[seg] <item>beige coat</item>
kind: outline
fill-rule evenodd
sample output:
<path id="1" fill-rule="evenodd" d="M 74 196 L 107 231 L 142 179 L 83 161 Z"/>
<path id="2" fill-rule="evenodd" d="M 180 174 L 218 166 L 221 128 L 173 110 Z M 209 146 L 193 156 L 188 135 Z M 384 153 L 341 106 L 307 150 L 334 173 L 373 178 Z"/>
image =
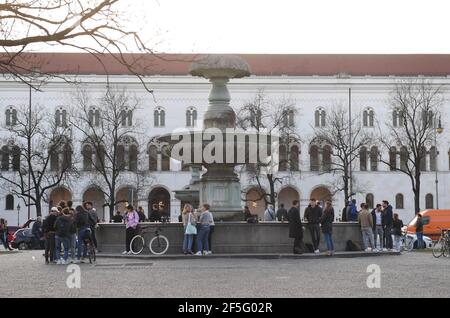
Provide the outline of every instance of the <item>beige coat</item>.
<path id="1" fill-rule="evenodd" d="M 195 216 L 194 213 L 184 213 L 186 214 L 182 214 L 183 225 L 186 226 L 188 222 L 189 218 L 189 215 L 191 215 L 191 219 L 190 220 L 192 225 L 196 225 L 196 223 L 197 221 Z"/>
<path id="2" fill-rule="evenodd" d="M 373 219 L 371 214 L 368 210 L 364 209 L 363 209 L 359 212 L 358 217 L 358 221 L 362 229 L 363 228 L 372 228 L 373 226 Z"/>

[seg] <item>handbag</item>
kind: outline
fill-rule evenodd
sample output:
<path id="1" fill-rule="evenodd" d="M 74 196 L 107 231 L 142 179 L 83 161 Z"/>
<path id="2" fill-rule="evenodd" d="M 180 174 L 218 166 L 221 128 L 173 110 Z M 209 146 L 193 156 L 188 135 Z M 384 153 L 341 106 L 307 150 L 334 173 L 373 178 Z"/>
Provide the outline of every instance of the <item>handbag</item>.
<path id="1" fill-rule="evenodd" d="M 197 234 L 197 230 L 196 226 L 195 226 L 191 224 L 191 213 L 189 213 L 188 225 L 187 223 L 186 227 L 185 234 L 190 235 L 195 235 Z"/>

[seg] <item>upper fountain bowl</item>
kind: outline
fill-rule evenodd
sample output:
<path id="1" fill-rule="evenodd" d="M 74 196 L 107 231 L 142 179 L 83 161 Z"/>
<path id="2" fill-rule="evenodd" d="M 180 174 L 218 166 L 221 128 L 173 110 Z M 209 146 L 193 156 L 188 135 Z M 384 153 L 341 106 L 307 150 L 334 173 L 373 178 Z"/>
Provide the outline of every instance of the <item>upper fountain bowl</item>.
<path id="1" fill-rule="evenodd" d="M 242 58 L 238 56 L 232 55 L 228 55 L 211 54 L 198 57 L 195 61 L 192 62 L 189 69 L 189 73 L 194 76 L 204 77 L 209 79 L 214 78 L 240 78 L 244 77 L 249 76 L 251 72 L 249 64 Z"/>

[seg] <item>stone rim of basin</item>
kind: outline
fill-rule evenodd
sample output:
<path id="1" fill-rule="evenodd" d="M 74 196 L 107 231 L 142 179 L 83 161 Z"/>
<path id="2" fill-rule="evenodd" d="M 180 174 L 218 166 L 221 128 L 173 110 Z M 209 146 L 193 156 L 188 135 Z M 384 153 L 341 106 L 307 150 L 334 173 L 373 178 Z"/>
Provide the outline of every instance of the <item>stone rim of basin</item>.
<path id="1" fill-rule="evenodd" d="M 196 76 L 207 78 L 240 78 L 250 76 L 251 71 L 248 63 L 242 58 L 235 55 L 230 55 L 210 54 L 208 55 L 204 55 L 199 57 L 191 63 L 189 70 L 189 74 Z"/>

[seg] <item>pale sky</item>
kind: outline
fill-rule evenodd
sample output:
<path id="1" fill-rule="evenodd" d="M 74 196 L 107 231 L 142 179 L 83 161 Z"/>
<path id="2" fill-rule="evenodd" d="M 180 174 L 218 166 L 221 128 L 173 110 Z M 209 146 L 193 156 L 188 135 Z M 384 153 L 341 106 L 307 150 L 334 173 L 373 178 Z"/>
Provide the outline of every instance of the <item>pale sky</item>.
<path id="1" fill-rule="evenodd" d="M 244 53 L 450 53 L 450 1 L 438 0 L 379 0 L 375 1 L 355 0 L 313 0 L 307 1 L 269 0 L 129 0 L 130 9 L 137 14 L 134 24 L 144 30 L 147 37 L 155 39 L 154 34 L 157 29 L 160 35 L 156 39 L 161 42 L 157 47 L 158 51 L 175 52 Z M 141 17 L 145 11 L 146 18 Z"/>

